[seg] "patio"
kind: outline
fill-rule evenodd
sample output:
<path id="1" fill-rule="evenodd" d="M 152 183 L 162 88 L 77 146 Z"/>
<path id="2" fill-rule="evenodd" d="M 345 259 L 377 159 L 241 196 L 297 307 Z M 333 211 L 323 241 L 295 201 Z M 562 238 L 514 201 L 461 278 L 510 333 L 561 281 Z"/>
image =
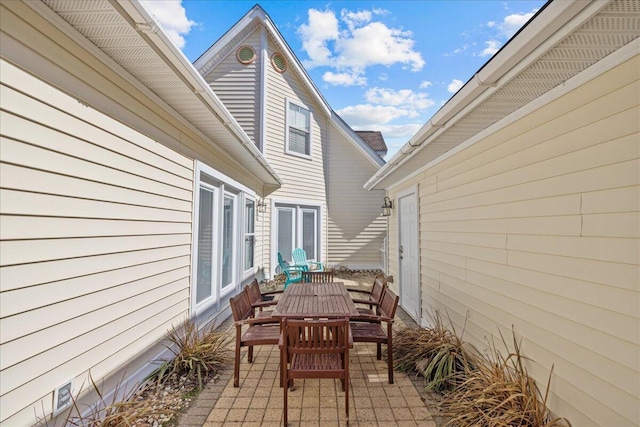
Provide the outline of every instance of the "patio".
<path id="1" fill-rule="evenodd" d="M 246 349 L 243 349 L 240 370 L 240 388 L 233 388 L 233 369 L 231 365 L 223 371 L 217 381 L 209 383 L 193 402 L 190 409 L 181 417 L 179 427 L 254 426 L 282 426 L 283 408 L 283 390 L 279 386 L 279 369 L 280 354 L 277 346 L 259 346 L 254 349 L 254 362 L 250 365 L 246 360 Z M 407 375 L 401 372 L 394 373 L 394 384 L 388 384 L 386 359 L 376 360 L 376 344 L 356 343 L 350 353 L 350 426 L 414 426 L 435 427 L 436 423 L 424 402 L 419 389 Z M 344 411 L 344 397 L 339 380 L 297 380 L 289 395 L 289 426 L 346 426 Z M 416 327 L 415 323 L 399 306 L 393 328 Z M 348 286 L 371 285 L 373 278 L 364 277 L 352 279 L 338 278 Z M 221 325 L 221 329 L 233 334 L 232 320 L 228 319 Z"/>

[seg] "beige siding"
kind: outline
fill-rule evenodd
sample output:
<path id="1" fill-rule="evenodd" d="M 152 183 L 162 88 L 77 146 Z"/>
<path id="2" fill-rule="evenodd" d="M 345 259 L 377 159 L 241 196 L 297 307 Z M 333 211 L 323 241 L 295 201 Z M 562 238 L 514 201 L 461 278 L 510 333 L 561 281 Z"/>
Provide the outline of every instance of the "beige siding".
<path id="1" fill-rule="evenodd" d="M 382 268 L 381 249 L 387 230 L 387 219 L 381 216 L 381 209 L 385 192 L 381 190 L 367 191 L 363 189 L 364 183 L 378 170 L 370 161 L 360 154 L 352 144 L 334 127 L 330 127 L 327 158 L 330 170 L 328 175 L 329 245 L 328 263 L 332 266 L 345 266 L 351 268 Z"/>
<path id="2" fill-rule="evenodd" d="M 551 385 L 550 408 L 579 426 L 636 426 L 640 424 L 640 218 L 640 83 L 640 57 L 636 56 L 424 172 L 416 179 L 419 183 L 422 303 L 425 319 L 430 309 L 446 309 L 459 331 L 466 320 L 465 339 L 483 348 L 490 337 L 499 341 L 498 329 L 509 335 L 512 326 L 523 339 L 523 353 L 532 359 L 526 366 L 544 388 L 551 366 L 555 367 Z M 397 249 L 397 218 L 392 218 L 390 254 Z M 397 257 L 390 256 L 391 273 L 397 274 Z M 389 190 L 392 195 L 407 187 L 407 183 Z"/>
<path id="3" fill-rule="evenodd" d="M 53 389 L 74 378 L 78 389 L 86 381 L 88 370 L 97 380 L 118 369 L 160 340 L 170 327 L 188 315 L 193 162 L 134 131 L 2 61 L 0 173 L 1 220 L 0 349 L 0 421 L 9 425 L 27 425 L 36 422 L 34 411 L 50 412 Z M 128 366 L 128 373 L 134 372 L 139 366 Z"/>
<path id="4" fill-rule="evenodd" d="M 313 202 L 321 206 L 323 242 L 322 252 L 326 262 L 327 248 L 327 225 L 325 157 L 327 134 L 327 119 L 301 81 L 294 73 L 291 67 L 285 72 L 281 74 L 275 71 L 269 62 L 266 67 L 267 71 L 267 128 L 264 152 L 269 162 L 284 182 L 281 188 L 269 195 L 268 201 L 273 200 L 308 201 Z M 304 158 L 285 153 L 286 102 L 287 98 L 301 103 L 310 109 L 312 113 L 312 134 L 311 159 Z M 267 240 L 271 235 L 271 222 L 265 224 L 265 251 L 271 257 L 271 248 Z M 270 39 L 269 46 L 269 57 L 277 50 L 274 42 Z"/>
<path id="5" fill-rule="evenodd" d="M 243 41 L 241 46 L 250 46 L 256 51 L 256 60 L 250 64 L 244 64 L 239 62 L 236 56 L 237 49 L 233 50 L 205 78 L 208 83 L 247 134 L 255 143 L 259 143 L 260 127 L 259 119 L 260 109 L 260 86 L 261 38 L 261 32 L 259 28 L 250 35 Z"/>

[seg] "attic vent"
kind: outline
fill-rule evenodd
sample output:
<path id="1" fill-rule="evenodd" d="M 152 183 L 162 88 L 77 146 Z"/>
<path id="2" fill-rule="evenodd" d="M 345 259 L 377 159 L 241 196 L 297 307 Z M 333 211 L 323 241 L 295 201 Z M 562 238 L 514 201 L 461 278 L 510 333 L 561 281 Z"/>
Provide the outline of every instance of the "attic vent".
<path id="1" fill-rule="evenodd" d="M 250 46 L 242 46 L 237 50 L 236 54 L 237 58 L 240 63 L 247 64 L 253 63 L 256 57 L 255 50 Z"/>
<path id="2" fill-rule="evenodd" d="M 271 61 L 273 66 L 276 71 L 280 73 L 284 73 L 285 72 L 287 68 L 287 64 L 286 60 L 282 54 L 277 52 L 271 56 Z"/>

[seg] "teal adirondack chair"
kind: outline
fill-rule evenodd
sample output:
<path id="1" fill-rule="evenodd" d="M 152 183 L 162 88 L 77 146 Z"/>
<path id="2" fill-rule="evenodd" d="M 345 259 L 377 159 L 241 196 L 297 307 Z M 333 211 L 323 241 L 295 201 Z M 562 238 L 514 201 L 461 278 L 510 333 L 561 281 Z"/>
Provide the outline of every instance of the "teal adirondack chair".
<path id="1" fill-rule="evenodd" d="M 301 248 L 295 248 L 292 253 L 292 261 L 295 266 L 302 266 L 305 271 L 324 271 L 322 262 L 308 261 L 307 259 L 306 252 Z"/>
<path id="2" fill-rule="evenodd" d="M 289 284 L 301 282 L 302 278 L 302 272 L 305 270 L 300 266 L 294 266 L 284 261 L 280 252 L 278 252 L 278 262 L 281 272 L 285 274 L 286 278 L 284 286 L 285 290 Z"/>

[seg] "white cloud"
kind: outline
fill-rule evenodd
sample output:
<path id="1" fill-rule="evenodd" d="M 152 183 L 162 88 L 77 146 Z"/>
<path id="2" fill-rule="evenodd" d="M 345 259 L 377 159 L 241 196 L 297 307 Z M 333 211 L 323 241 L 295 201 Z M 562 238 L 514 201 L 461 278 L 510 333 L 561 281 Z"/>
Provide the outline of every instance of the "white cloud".
<path id="1" fill-rule="evenodd" d="M 391 106 L 402 107 L 408 109 L 414 109 L 421 110 L 426 109 L 434 105 L 434 101 L 428 99 L 426 93 L 416 93 L 408 89 L 394 90 L 375 87 L 368 90 L 365 94 L 365 99 L 370 103 Z"/>
<path id="2" fill-rule="evenodd" d="M 327 77 L 342 84 L 344 76 L 335 80 L 336 75 L 349 74 L 353 76 L 360 76 L 368 66 L 402 64 L 414 71 L 420 71 L 425 63 L 420 53 L 415 50 L 411 32 L 387 27 L 384 23 L 374 20 L 374 16 L 385 15 L 387 11 L 378 9 L 353 11 L 341 10 L 340 21 L 332 10 L 321 11 L 314 9 L 308 9 L 308 22 L 299 26 L 298 33 L 302 41 L 302 47 L 310 59 L 303 61 L 306 67 L 327 66 L 335 68 L 337 72 Z"/>
<path id="3" fill-rule="evenodd" d="M 463 87 L 464 83 L 461 80 L 455 79 L 454 78 L 448 86 L 447 89 L 449 93 L 456 93 L 459 89 Z"/>
<path id="4" fill-rule="evenodd" d="M 192 27 L 197 23 L 188 19 L 181 0 L 142 0 L 141 2 L 160 25 L 169 38 L 179 49 L 183 48 L 186 42 L 183 36 L 189 33 Z"/>
<path id="5" fill-rule="evenodd" d="M 424 80 L 426 81 L 422 81 L 419 86 L 421 89 L 425 89 L 432 85 L 433 84 L 429 81 Z"/>
<path id="6" fill-rule="evenodd" d="M 354 128 L 367 129 L 373 129 L 375 126 L 388 123 L 398 118 L 410 116 L 410 111 L 392 106 L 377 106 L 366 104 L 361 105 L 349 106 L 337 111 L 341 118 L 342 118 Z"/>
<path id="7" fill-rule="evenodd" d="M 329 65 L 332 61 L 331 57 L 332 53 L 328 46 L 329 41 L 336 40 L 339 36 L 338 20 L 332 11 L 327 11 L 323 12 L 315 9 L 309 9 L 308 14 L 308 24 L 302 24 L 298 29 L 298 34 L 302 37 L 303 50 L 306 51 L 311 63 L 318 65 Z"/>
<path id="8" fill-rule="evenodd" d="M 387 81 L 388 79 L 388 74 L 386 73 L 381 73 L 378 77 L 379 80 L 383 81 Z"/>
<path id="9" fill-rule="evenodd" d="M 501 45 L 501 43 L 497 40 L 488 40 L 490 41 L 485 41 L 485 49 L 481 52 L 478 55 L 482 57 L 488 56 L 492 56 L 494 54 L 500 49 Z"/>
<path id="10" fill-rule="evenodd" d="M 509 15 L 504 18 L 503 22 L 497 25 L 497 27 L 505 38 L 509 38 L 513 36 L 524 24 L 530 20 L 537 11 L 537 8 L 531 11 L 526 13 L 517 13 Z"/>
<path id="11" fill-rule="evenodd" d="M 357 73 L 335 73 L 328 71 L 323 74 L 322 79 L 327 83 L 336 86 L 355 86 L 353 85 L 363 86 L 367 84 L 367 79 L 361 75 Z"/>

